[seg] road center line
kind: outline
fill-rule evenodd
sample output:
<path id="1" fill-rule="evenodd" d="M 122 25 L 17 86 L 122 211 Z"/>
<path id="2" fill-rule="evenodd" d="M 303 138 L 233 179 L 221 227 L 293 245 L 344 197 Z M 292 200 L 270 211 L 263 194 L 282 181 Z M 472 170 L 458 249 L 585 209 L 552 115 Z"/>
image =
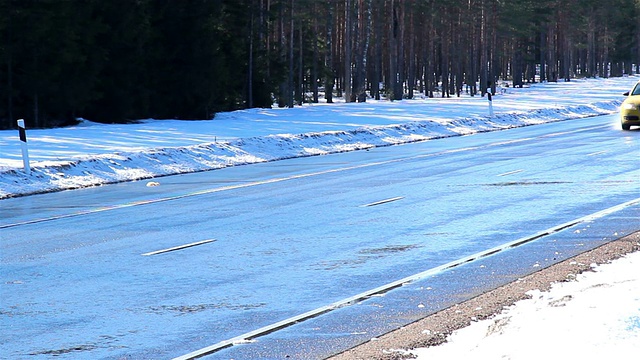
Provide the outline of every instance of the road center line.
<path id="1" fill-rule="evenodd" d="M 515 139 L 468 147 L 440 151 L 401 158 L 368 163 L 340 168 L 270 179 L 235 185 L 214 188 L 178 195 L 161 198 L 144 200 L 95 208 L 67 214 L 63 214 L 47 217 L 0 225 L 0 229 L 8 228 L 39 223 L 47 221 L 52 221 L 114 210 L 175 200 L 219 192 L 287 181 L 328 174 L 337 173 L 371 167 L 386 165 L 396 163 L 457 153 L 501 146 L 530 141 L 540 138 L 544 138 L 561 134 L 584 131 L 605 126 L 597 126 L 568 132 L 550 134 L 527 138 Z"/>
<path id="2" fill-rule="evenodd" d="M 362 205 L 359 206 L 361 207 L 367 207 L 374 206 L 391 202 L 403 199 L 405 197 L 399 196 L 401 197 L 396 197 L 378 201 L 376 202 L 371 203 Z"/>
<path id="3" fill-rule="evenodd" d="M 521 169 L 520 170 L 516 170 L 509 172 L 503 173 L 496 176 L 500 177 L 510 175 L 518 173 L 525 171 Z"/>
<path id="4" fill-rule="evenodd" d="M 640 204 L 640 197 L 632 200 L 586 216 L 564 223 L 542 231 L 530 236 L 518 239 L 436 267 L 364 292 L 356 295 L 310 311 L 238 336 L 175 358 L 172 360 L 192 360 L 215 352 L 225 348 L 257 338 L 306 320 L 316 317 L 342 307 L 352 305 L 365 300 L 376 294 L 381 294 L 409 283 L 417 281 L 455 267 L 525 244 L 585 222 L 589 222 L 632 206 Z"/>
<path id="5" fill-rule="evenodd" d="M 178 246 L 170 248 L 155 251 L 141 254 L 143 256 L 148 256 L 170 252 L 200 245 L 208 243 L 215 241 L 214 239 L 208 239 L 210 240 L 205 240 L 188 244 Z"/>
<path id="6" fill-rule="evenodd" d="M 478 148 L 502 145 L 504 143 L 500 142 L 476 147 L 449 150 L 403 158 L 368 163 L 321 171 L 263 180 L 202 190 L 184 194 L 160 198 L 137 201 L 126 203 L 94 208 L 73 213 L 59 215 L 43 218 L 34 219 L 10 224 L 0 225 L 0 229 L 39 223 L 47 221 L 52 221 L 114 210 L 164 202 L 220 192 L 276 183 L 293 180 L 360 169 L 370 167 L 379 166 L 422 158 L 437 156 L 473 150 Z"/>

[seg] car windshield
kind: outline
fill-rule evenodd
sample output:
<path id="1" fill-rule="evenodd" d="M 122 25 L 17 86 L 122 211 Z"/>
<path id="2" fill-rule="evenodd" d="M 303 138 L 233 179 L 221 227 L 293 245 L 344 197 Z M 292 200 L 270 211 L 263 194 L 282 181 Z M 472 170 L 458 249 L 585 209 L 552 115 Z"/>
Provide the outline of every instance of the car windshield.
<path id="1" fill-rule="evenodd" d="M 631 94 L 632 95 L 640 95 L 640 83 L 637 83 Z"/>

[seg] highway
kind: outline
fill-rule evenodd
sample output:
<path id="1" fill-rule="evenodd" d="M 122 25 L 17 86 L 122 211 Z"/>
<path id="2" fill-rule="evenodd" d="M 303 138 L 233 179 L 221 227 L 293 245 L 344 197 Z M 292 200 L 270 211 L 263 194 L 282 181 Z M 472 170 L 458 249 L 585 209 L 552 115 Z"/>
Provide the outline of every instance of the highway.
<path id="1" fill-rule="evenodd" d="M 155 179 L 160 186 L 147 186 L 148 180 L 3 200 L 0 205 L 0 340 L 7 358 L 101 358 L 162 359 L 178 357 L 203 349 L 229 359 L 228 346 L 258 335 L 276 333 L 297 321 L 334 317 L 334 307 L 348 312 L 349 304 L 381 292 L 390 291 L 418 274 L 446 272 L 450 264 L 464 263 L 488 255 L 488 250 L 535 242 L 538 234 L 569 230 L 576 237 L 592 220 L 622 212 L 630 221 L 616 221 L 609 240 L 639 228 L 640 132 L 617 130 L 613 115 L 361 151 L 279 161 Z M 519 263 L 527 263 L 527 251 L 517 252 Z M 329 354 L 305 351 L 310 358 L 321 358 Z"/>

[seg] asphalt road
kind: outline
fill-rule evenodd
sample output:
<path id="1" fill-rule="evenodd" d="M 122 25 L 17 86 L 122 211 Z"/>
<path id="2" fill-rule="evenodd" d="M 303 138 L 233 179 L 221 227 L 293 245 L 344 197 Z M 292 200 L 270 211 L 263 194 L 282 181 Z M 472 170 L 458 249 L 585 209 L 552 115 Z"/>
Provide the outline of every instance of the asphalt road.
<path id="1" fill-rule="evenodd" d="M 340 318 L 353 297 L 439 267 L 580 219 L 580 229 L 571 229 L 571 242 L 581 242 L 575 231 L 588 231 L 589 216 L 605 209 L 624 214 L 614 222 L 620 229 L 599 231 L 623 234 L 638 224 L 624 225 L 637 212 L 640 142 L 640 131 L 623 132 L 615 128 L 613 115 L 371 150 L 267 163 L 157 179 L 161 186 L 150 187 L 138 182 L 4 200 L 0 202 L 0 341 L 8 358 L 172 358 L 217 344 L 228 345 L 262 328 L 267 333 L 306 313 L 313 321 Z M 526 262 L 529 251 L 513 251 L 501 271 Z M 317 352 L 302 349 L 309 358 L 321 358 L 336 350 L 336 343 Z M 229 359 L 238 347 L 251 352 L 251 345 L 228 348 L 214 354 Z M 352 329 L 340 330 L 340 322 L 331 321 L 338 332 L 355 333 Z M 496 284 L 468 278 L 486 288 Z M 323 313 L 334 304 L 341 304 L 340 310 Z M 379 321 L 388 324 L 389 317 L 381 317 Z M 324 335 L 311 332 L 309 338 Z"/>

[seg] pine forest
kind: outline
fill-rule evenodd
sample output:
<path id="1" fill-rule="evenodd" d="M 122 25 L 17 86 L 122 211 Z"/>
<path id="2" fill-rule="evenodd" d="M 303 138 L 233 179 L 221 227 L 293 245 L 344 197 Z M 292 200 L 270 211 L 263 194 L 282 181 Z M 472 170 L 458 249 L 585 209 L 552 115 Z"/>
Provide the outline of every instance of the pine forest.
<path id="1" fill-rule="evenodd" d="M 311 102 L 364 102 L 370 99 L 399 100 L 421 94 L 428 97 L 481 96 L 495 92 L 498 85 L 521 87 L 534 82 L 569 81 L 574 78 L 619 76 L 640 72 L 640 0 L 106 0 L 0 0 L 0 129 L 15 128 L 16 119 L 25 119 L 31 128 L 71 125 L 79 118 L 108 123 L 133 121 L 137 119 L 211 119 L 219 112 L 258 107 L 292 107 Z"/>

